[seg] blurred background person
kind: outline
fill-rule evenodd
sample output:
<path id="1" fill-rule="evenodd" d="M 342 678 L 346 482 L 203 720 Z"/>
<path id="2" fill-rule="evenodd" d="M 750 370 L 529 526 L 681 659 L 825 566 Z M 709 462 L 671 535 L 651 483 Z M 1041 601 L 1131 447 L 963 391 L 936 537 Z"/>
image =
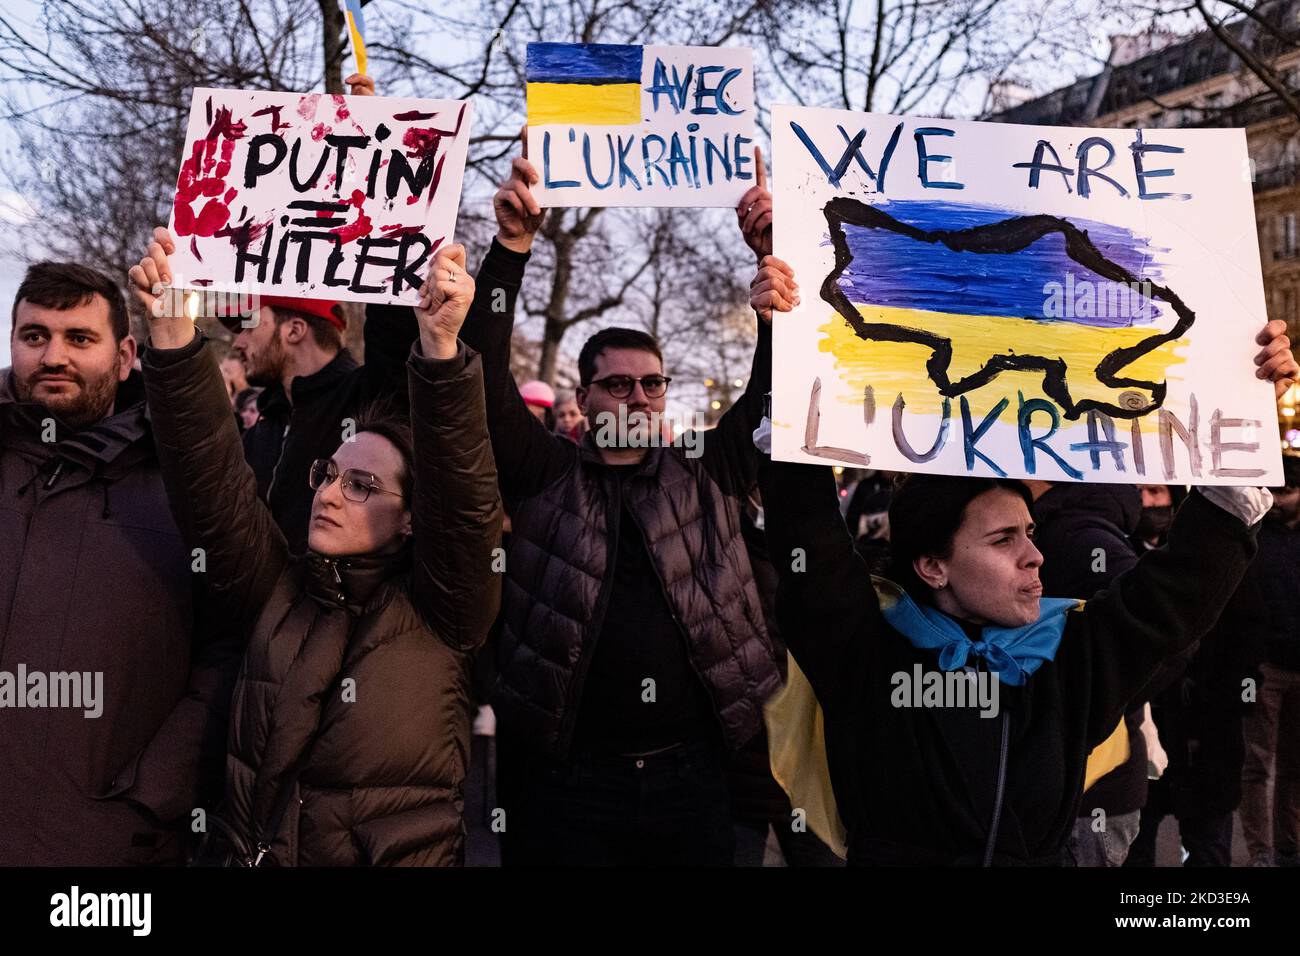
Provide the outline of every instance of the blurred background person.
<path id="1" fill-rule="evenodd" d="M 243 389 L 235 398 L 234 405 L 235 412 L 238 419 L 241 433 L 255 427 L 260 417 L 260 411 L 257 404 L 257 399 L 262 389 L 250 388 Z"/>
<path id="2" fill-rule="evenodd" d="M 1239 592 L 1241 601 L 1229 607 L 1237 638 L 1250 644 L 1259 676 L 1257 699 L 1246 703 L 1243 727 L 1245 749 L 1242 779 L 1241 819 L 1251 865 L 1300 866 L 1300 457 L 1289 456 L 1284 459 L 1285 487 L 1273 489 L 1275 503 L 1260 529 L 1260 552 Z"/>
<path id="3" fill-rule="evenodd" d="M 556 424 L 555 430 L 560 434 L 577 442 L 585 431 L 586 421 L 577 402 L 576 397 L 573 392 L 564 392 L 558 396 L 553 410 Z"/>
<path id="4" fill-rule="evenodd" d="M 539 380 L 534 380 L 525 383 L 518 389 L 529 411 L 551 431 L 556 431 L 556 421 L 554 409 L 556 395 L 551 386 Z"/>
<path id="5" fill-rule="evenodd" d="M 233 406 L 239 395 L 248 389 L 249 385 L 246 375 L 244 365 L 238 355 L 231 354 L 220 360 L 220 370 Z"/>

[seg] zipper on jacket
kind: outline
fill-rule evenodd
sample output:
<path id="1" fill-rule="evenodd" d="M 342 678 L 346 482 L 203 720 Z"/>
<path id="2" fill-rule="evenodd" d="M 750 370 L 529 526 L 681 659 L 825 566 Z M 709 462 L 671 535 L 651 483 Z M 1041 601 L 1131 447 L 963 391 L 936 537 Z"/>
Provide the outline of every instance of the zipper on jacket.
<path id="1" fill-rule="evenodd" d="M 691 652 L 691 642 L 684 623 L 679 617 L 674 607 L 666 586 L 653 559 L 653 555 L 649 554 L 651 568 L 660 587 L 661 593 L 670 612 L 679 635 L 684 643 L 688 661 L 692 670 L 702 685 L 710 702 L 713 715 L 721 731 L 724 745 L 727 740 L 726 726 L 722 718 L 711 688 L 708 682 L 699 671 Z M 629 516 L 640 532 L 648 553 L 649 546 L 645 531 L 637 521 L 633 512 L 629 508 Z"/>
<path id="2" fill-rule="evenodd" d="M 281 444 L 275 465 L 273 467 L 270 480 L 267 487 L 266 502 L 270 503 L 275 485 L 278 475 L 278 470 L 282 462 L 287 446 L 287 437 L 290 431 L 291 423 L 292 409 L 290 413 L 290 418 L 286 420 L 285 426 L 281 436 Z"/>
<path id="3" fill-rule="evenodd" d="M 47 480 L 43 484 L 44 490 L 50 490 L 58 480 L 64 468 L 64 462 L 62 458 L 55 458 L 55 467 Z"/>
<path id="4" fill-rule="evenodd" d="M 622 496 L 621 479 L 614 473 L 613 509 L 608 506 L 606 512 L 608 545 L 605 574 L 589 626 L 590 639 L 584 636 L 579 658 L 567 696 L 559 734 L 558 758 L 563 761 L 568 761 L 576 728 L 577 711 L 581 701 L 581 692 L 600 631 L 614 584 L 614 572 L 617 559 L 621 522 Z"/>

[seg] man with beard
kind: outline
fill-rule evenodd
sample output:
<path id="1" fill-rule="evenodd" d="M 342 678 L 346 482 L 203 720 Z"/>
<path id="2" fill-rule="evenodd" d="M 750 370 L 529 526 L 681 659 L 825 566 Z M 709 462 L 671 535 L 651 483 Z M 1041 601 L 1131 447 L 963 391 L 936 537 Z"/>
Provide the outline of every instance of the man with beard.
<path id="1" fill-rule="evenodd" d="M 237 636 L 201 631 L 202 556 L 187 552 L 171 515 L 149 429 L 124 298 L 110 278 L 80 265 L 47 262 L 31 266 L 16 293 L 11 334 L 12 368 L 0 372 L 0 746 L 0 865 L 115 865 L 180 863 L 184 828 L 211 788 L 219 793 L 226 707 L 241 648 Z M 79 688 L 81 699 L 51 692 L 55 686 Z"/>
<path id="2" fill-rule="evenodd" d="M 689 432 L 667 447 L 661 427 L 669 382 L 656 339 L 640 330 L 606 327 L 580 349 L 577 400 L 591 427 L 579 443 L 552 433 L 529 410 L 510 373 L 511 317 L 471 313 L 461 339 L 482 353 L 489 427 L 504 500 L 512 518 L 498 655 L 500 677 L 492 705 L 497 718 L 498 782 L 506 817 L 503 862 L 509 865 L 732 865 L 734 842 L 724 758 L 761 730 L 763 702 L 780 684 L 741 528 L 740 508 L 757 477 L 758 458 L 750 436 L 760 421 L 770 378 L 770 329 L 760 321 L 753 371 L 745 393 L 709 433 Z M 520 274 L 543 213 L 530 190 L 539 174 L 521 157 L 496 196 L 497 210 L 509 223 Z M 742 229 L 757 255 L 770 254 L 770 227 Z M 749 207 L 771 202 L 761 185 L 745 198 L 740 218 L 758 224 Z M 760 271 L 755 296 L 777 280 Z"/>

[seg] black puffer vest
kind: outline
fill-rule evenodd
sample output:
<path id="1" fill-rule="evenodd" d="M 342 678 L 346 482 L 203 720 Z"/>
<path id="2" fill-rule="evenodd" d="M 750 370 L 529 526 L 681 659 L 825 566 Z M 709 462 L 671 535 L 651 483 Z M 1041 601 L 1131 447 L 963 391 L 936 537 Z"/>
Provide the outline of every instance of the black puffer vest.
<path id="1" fill-rule="evenodd" d="M 761 727 L 763 702 L 780 684 L 744 540 L 737 499 L 724 493 L 700 463 L 678 447 L 652 448 L 637 471 L 622 484 L 604 462 L 588 434 L 569 472 L 515 509 L 503 600 L 504 613 L 499 656 L 501 677 L 493 703 L 503 732 L 549 758 L 565 759 L 569 753 L 585 674 L 610 596 L 616 520 L 625 502 L 641 531 L 674 617 L 685 635 L 691 662 L 711 696 L 728 747 L 734 750 L 745 744 Z"/>

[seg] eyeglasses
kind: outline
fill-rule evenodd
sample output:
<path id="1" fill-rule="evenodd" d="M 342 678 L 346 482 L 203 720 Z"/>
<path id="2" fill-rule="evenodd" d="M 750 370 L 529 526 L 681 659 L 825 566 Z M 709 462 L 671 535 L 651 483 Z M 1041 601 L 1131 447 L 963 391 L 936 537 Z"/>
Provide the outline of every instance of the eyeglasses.
<path id="1" fill-rule="evenodd" d="M 631 395 L 634 385 L 639 382 L 647 398 L 659 398 L 665 394 L 671 378 L 661 375 L 650 375 L 637 378 L 629 376 L 615 375 L 592 381 L 591 385 L 599 385 L 603 388 L 614 398 L 625 398 Z"/>
<path id="2" fill-rule="evenodd" d="M 359 503 L 364 503 L 373 491 L 402 498 L 402 494 L 379 487 L 374 475 L 355 469 L 348 469 L 342 473 L 341 489 L 345 499 Z M 312 463 L 309 473 L 309 486 L 316 491 L 328 486 L 340 476 L 336 463 L 331 459 L 317 459 Z"/>

